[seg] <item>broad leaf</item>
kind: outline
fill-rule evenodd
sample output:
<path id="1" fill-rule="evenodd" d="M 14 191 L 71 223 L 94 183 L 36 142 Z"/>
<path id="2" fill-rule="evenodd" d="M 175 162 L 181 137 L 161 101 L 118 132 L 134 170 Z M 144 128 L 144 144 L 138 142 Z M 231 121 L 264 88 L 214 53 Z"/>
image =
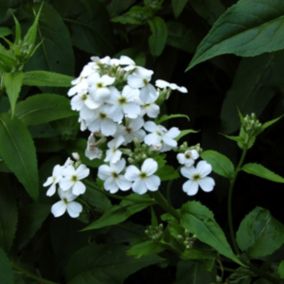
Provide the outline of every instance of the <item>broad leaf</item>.
<path id="1" fill-rule="evenodd" d="M 4 251 L 0 247 L 0 283 L 5 284 L 14 284 L 14 274 L 13 276 L 12 266 L 9 260 Z"/>
<path id="2" fill-rule="evenodd" d="M 89 230 L 98 229 L 109 226 L 121 223 L 127 220 L 131 216 L 154 204 L 155 202 L 153 199 L 146 196 L 139 196 L 134 194 L 129 196 L 122 201 L 119 205 L 115 205 L 105 212 L 102 216 L 92 223 L 83 230 Z"/>
<path id="3" fill-rule="evenodd" d="M 38 195 L 38 175 L 36 155 L 35 147 L 32 139 L 30 134 L 28 130 L 22 121 L 15 117 L 11 118 L 9 114 L 2 114 L 0 117 L 0 154 L 6 164 L 12 172 L 16 175 L 18 179 L 23 185 L 30 196 L 34 199 L 36 199 Z"/>
<path id="4" fill-rule="evenodd" d="M 269 180 L 273 182 L 280 183 L 284 183 L 284 178 L 281 176 L 273 172 L 262 165 L 257 163 L 247 163 L 249 164 L 245 164 L 242 168 L 243 171 L 249 174 L 257 176 L 261 178 Z"/>
<path id="5" fill-rule="evenodd" d="M 174 14 L 176 18 L 181 14 L 185 7 L 188 1 L 189 0 L 172 0 L 171 3 Z"/>
<path id="6" fill-rule="evenodd" d="M 284 2 L 281 0 L 239 0 L 236 4 L 229 8 L 225 12 L 214 24 L 212 28 L 199 45 L 193 58 L 188 68 L 189 69 L 204 61 L 219 55 L 226 54 L 234 54 L 240 56 L 255 56 L 263 53 L 276 51 L 284 48 L 284 30 L 281 28 L 284 22 Z"/>
<path id="7" fill-rule="evenodd" d="M 145 267 L 161 262 L 162 259 L 156 256 L 152 256 L 144 257 L 140 259 L 136 259 L 126 255 L 127 246 L 123 245 L 98 245 L 94 243 L 85 247 L 84 247 L 71 256 L 66 268 L 67 279 L 69 284 L 122 284 L 129 275 Z"/>
<path id="8" fill-rule="evenodd" d="M 167 247 L 165 247 L 160 243 L 157 241 L 149 240 L 145 240 L 147 241 L 140 242 L 131 246 L 127 251 L 127 254 L 134 257 L 138 258 L 147 256 L 157 254 L 163 251 Z"/>
<path id="9" fill-rule="evenodd" d="M 23 80 L 23 76 L 24 76 L 22 72 L 17 72 L 13 73 L 5 73 L 3 77 L 3 81 L 7 94 L 9 98 L 11 109 L 12 115 L 14 115 L 14 113 L 16 105 L 22 86 Z"/>
<path id="10" fill-rule="evenodd" d="M 190 232 L 194 234 L 199 240 L 207 244 L 217 250 L 221 254 L 227 257 L 237 263 L 241 263 L 233 252 L 226 238 L 224 233 L 221 228 L 217 223 L 214 218 L 213 213 L 206 207 L 200 203 L 195 201 L 191 201 L 184 204 L 181 209 L 181 222 L 182 226 Z"/>
<path id="11" fill-rule="evenodd" d="M 148 40 L 151 54 L 154 56 L 160 56 L 163 51 L 165 47 L 168 35 L 168 33 L 167 26 L 163 19 L 159 17 L 155 17 L 149 21 L 148 22 L 150 27 L 151 33 L 151 34 Z"/>
<path id="12" fill-rule="evenodd" d="M 76 113 L 72 111 L 70 105 L 70 101 L 66 97 L 58 95 L 52 94 L 43 94 L 45 93 L 37 95 L 31 96 L 17 104 L 16 111 L 16 116 L 24 122 L 29 125 L 36 125 L 76 115 Z"/>
<path id="13" fill-rule="evenodd" d="M 58 73 L 46 71 L 42 71 L 38 70 L 40 71 L 32 71 L 26 72 L 24 73 L 23 84 L 28 86 L 47 87 L 70 87 L 71 85 L 71 80 L 74 79 L 70 76 Z"/>
<path id="14" fill-rule="evenodd" d="M 237 232 L 237 242 L 239 246 L 242 251 L 246 251 L 252 258 L 259 258 L 264 257 L 270 255 L 284 244 L 284 225 L 279 222 L 273 218 L 268 210 L 258 207 L 246 215 L 244 219 L 243 219 Z"/>
<path id="15" fill-rule="evenodd" d="M 226 156 L 216 151 L 212 150 L 206 150 L 201 154 L 202 158 L 212 165 L 213 171 L 222 176 L 231 179 L 234 175 L 234 170 L 235 172 L 234 166 L 230 159 Z"/>

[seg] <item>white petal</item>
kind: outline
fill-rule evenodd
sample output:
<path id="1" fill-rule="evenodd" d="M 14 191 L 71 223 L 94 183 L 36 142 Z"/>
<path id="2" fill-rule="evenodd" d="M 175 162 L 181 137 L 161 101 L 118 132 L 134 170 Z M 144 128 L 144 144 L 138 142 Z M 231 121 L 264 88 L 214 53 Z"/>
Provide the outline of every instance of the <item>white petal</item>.
<path id="1" fill-rule="evenodd" d="M 106 119 L 102 121 L 101 126 L 101 130 L 104 135 L 109 136 L 114 135 L 114 134 L 116 131 L 116 125 L 110 120 L 108 119 Z"/>
<path id="2" fill-rule="evenodd" d="M 146 185 L 148 189 L 148 190 L 153 191 L 157 191 L 159 187 L 161 182 L 159 177 L 154 175 L 151 176 L 146 179 L 145 180 Z"/>
<path id="3" fill-rule="evenodd" d="M 52 205 L 51 210 L 51 211 L 54 216 L 55 217 L 59 217 L 63 215 L 66 211 L 67 207 L 64 201 L 61 200 Z"/>
<path id="4" fill-rule="evenodd" d="M 44 184 L 42 185 L 45 187 L 49 186 L 49 185 L 53 184 L 54 179 L 52 178 L 54 177 L 48 177 Z"/>
<path id="5" fill-rule="evenodd" d="M 131 187 L 132 183 L 130 181 L 126 180 L 127 179 L 123 176 L 119 176 L 119 177 L 116 181 L 117 184 L 119 188 L 123 191 L 129 190 Z"/>
<path id="6" fill-rule="evenodd" d="M 202 190 L 206 192 L 208 192 L 212 191 L 215 185 L 215 182 L 213 178 L 209 177 L 206 177 L 202 179 L 199 182 L 199 184 Z"/>
<path id="7" fill-rule="evenodd" d="M 74 185 L 72 189 L 72 192 L 73 194 L 78 196 L 79 195 L 84 194 L 86 190 L 86 186 L 80 181 L 77 181 Z"/>
<path id="8" fill-rule="evenodd" d="M 177 145 L 177 141 L 172 138 L 166 134 L 165 136 L 164 134 L 163 141 L 167 146 L 173 147 L 176 147 Z"/>
<path id="9" fill-rule="evenodd" d="M 76 170 L 77 175 L 79 179 L 83 179 L 87 177 L 90 173 L 90 170 L 83 164 L 81 164 Z"/>
<path id="10" fill-rule="evenodd" d="M 161 79 L 159 79 L 155 81 L 155 86 L 162 89 L 169 87 L 169 82 L 166 81 Z"/>
<path id="11" fill-rule="evenodd" d="M 56 190 L 56 185 L 54 184 L 52 184 L 49 188 L 46 193 L 47 196 L 53 196 L 55 194 Z"/>
<path id="12" fill-rule="evenodd" d="M 196 167 L 202 178 L 203 177 L 204 177 L 211 173 L 212 169 L 212 167 L 208 162 L 204 161 L 200 161 L 199 163 L 198 161 L 197 167 Z"/>
<path id="13" fill-rule="evenodd" d="M 69 179 L 71 178 L 64 178 L 62 179 L 61 179 L 59 183 L 60 187 L 63 191 L 67 191 L 68 190 L 73 186 L 74 182 Z"/>
<path id="14" fill-rule="evenodd" d="M 110 191 L 112 193 L 116 193 L 119 189 L 117 185 L 114 181 L 112 177 L 108 177 L 110 178 L 107 178 L 104 184 L 105 190 Z"/>
<path id="15" fill-rule="evenodd" d="M 79 216 L 83 209 L 82 205 L 79 203 L 74 201 L 67 204 L 67 211 L 69 215 L 71 218 L 75 218 L 79 217 Z"/>
<path id="16" fill-rule="evenodd" d="M 127 167 L 125 175 L 125 178 L 130 181 L 134 181 L 135 180 L 139 177 L 140 171 L 136 166 L 131 165 Z"/>
<path id="17" fill-rule="evenodd" d="M 192 175 L 198 174 L 197 170 L 193 167 L 183 167 L 179 170 L 181 170 L 182 177 L 183 176 L 187 178 L 191 178 L 194 176 Z"/>
<path id="18" fill-rule="evenodd" d="M 180 130 L 176 127 L 172 127 L 167 133 L 167 137 L 168 136 L 174 139 L 175 138 L 180 134 Z"/>
<path id="19" fill-rule="evenodd" d="M 115 172 L 119 174 L 120 173 L 124 170 L 126 163 L 125 159 L 122 159 L 117 162 L 113 164 L 111 164 L 111 168 L 115 170 Z"/>
<path id="20" fill-rule="evenodd" d="M 135 75 L 129 75 L 127 79 L 127 82 L 130 87 L 135 88 L 142 88 L 144 85 L 143 78 L 139 77 Z"/>
<path id="21" fill-rule="evenodd" d="M 152 132 L 157 131 L 158 128 L 156 124 L 152 121 L 147 121 L 144 125 L 144 129 L 148 131 L 148 132 Z"/>
<path id="22" fill-rule="evenodd" d="M 147 115 L 152 118 L 156 118 L 159 114 L 160 110 L 160 107 L 159 106 L 155 104 L 151 104 L 146 110 Z"/>
<path id="23" fill-rule="evenodd" d="M 132 188 L 134 192 L 139 194 L 141 195 L 147 192 L 147 188 L 145 183 L 143 183 L 145 182 L 141 180 L 137 180 L 133 183 Z"/>
<path id="24" fill-rule="evenodd" d="M 195 195 L 198 191 L 198 183 L 194 181 L 189 180 L 187 181 L 183 184 L 183 191 L 186 193 L 190 196 L 191 196 Z"/>
<path id="25" fill-rule="evenodd" d="M 158 167 L 158 163 L 153 159 L 151 158 L 147 158 L 149 159 L 146 159 L 143 163 L 141 168 L 142 172 L 146 173 L 148 177 L 149 176 L 153 174 L 157 171 Z"/>
<path id="26" fill-rule="evenodd" d="M 161 148 L 162 144 L 161 137 L 159 136 L 155 133 L 153 133 L 146 135 L 144 138 L 144 143 L 150 146 L 152 146 L 152 145 L 156 147 L 157 148 Z"/>
<path id="27" fill-rule="evenodd" d="M 137 118 L 141 111 L 141 109 L 139 105 L 135 103 L 129 103 L 123 106 L 123 108 L 124 112 L 126 116 L 133 119 Z"/>
<path id="28" fill-rule="evenodd" d="M 185 163 L 186 159 L 185 158 L 185 154 L 181 153 L 178 153 L 177 155 L 177 159 L 179 163 L 183 165 Z"/>
<path id="29" fill-rule="evenodd" d="M 110 175 L 111 177 L 111 171 L 112 171 L 110 167 L 107 165 L 101 165 L 98 169 L 98 175 L 100 179 L 104 180 L 107 179 Z"/>

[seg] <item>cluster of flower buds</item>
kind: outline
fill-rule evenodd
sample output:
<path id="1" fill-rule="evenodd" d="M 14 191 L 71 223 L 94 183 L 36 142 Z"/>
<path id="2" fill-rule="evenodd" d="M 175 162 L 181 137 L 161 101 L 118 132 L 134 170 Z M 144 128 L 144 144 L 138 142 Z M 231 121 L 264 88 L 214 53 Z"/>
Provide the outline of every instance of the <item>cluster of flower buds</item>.
<path id="1" fill-rule="evenodd" d="M 56 165 L 53 169 L 52 176 L 48 177 L 43 186 L 48 187 L 46 195 L 50 197 L 57 193 L 60 199 L 60 200 L 53 205 L 51 209 L 52 214 L 56 217 L 62 216 L 66 212 L 66 210 L 70 217 L 75 218 L 79 216 L 82 211 L 82 206 L 79 202 L 75 201 L 79 196 L 85 193 L 86 187 L 81 180 L 86 178 L 89 175 L 90 171 L 85 165 L 80 162 L 78 153 L 73 153 L 73 159 L 69 158 L 66 161 L 63 165 Z"/>

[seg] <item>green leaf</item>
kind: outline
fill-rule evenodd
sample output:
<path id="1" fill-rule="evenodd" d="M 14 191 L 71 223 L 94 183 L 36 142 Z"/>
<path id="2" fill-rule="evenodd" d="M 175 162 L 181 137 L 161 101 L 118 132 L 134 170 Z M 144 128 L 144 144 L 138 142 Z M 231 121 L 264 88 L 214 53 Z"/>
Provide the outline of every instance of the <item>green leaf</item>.
<path id="1" fill-rule="evenodd" d="M 234 170 L 235 172 L 234 166 L 230 159 L 226 156 L 216 151 L 212 150 L 207 150 L 201 153 L 202 158 L 212 165 L 213 171 L 218 174 L 229 179 L 231 179 L 234 175 Z"/>
<path id="2" fill-rule="evenodd" d="M 10 170 L 15 174 L 18 179 L 23 185 L 30 196 L 34 199 L 36 199 L 38 195 L 38 172 L 37 167 L 36 152 L 34 144 L 30 134 L 28 130 L 22 121 L 15 117 L 11 118 L 8 114 L 2 114 L 0 117 L 0 154 L 3 159 Z"/>
<path id="3" fill-rule="evenodd" d="M 277 271 L 281 279 L 284 279 L 284 260 L 282 260 L 278 266 Z"/>
<path id="4" fill-rule="evenodd" d="M 13 67 L 15 67 L 17 63 L 15 58 L 11 51 L 6 49 L 3 45 L 0 44 L 0 71 L 3 71 L 10 72 Z"/>
<path id="5" fill-rule="evenodd" d="M 281 116 L 266 122 L 262 124 L 261 128 L 261 132 L 262 132 L 276 123 L 281 119 L 283 118 L 283 115 L 281 115 Z"/>
<path id="6" fill-rule="evenodd" d="M 268 169 L 262 165 L 257 163 L 247 163 L 249 164 L 245 164 L 242 168 L 242 172 L 243 171 L 249 174 L 257 176 L 261 178 L 269 180 L 273 182 L 280 183 L 284 183 L 284 178 Z"/>
<path id="7" fill-rule="evenodd" d="M 258 116 L 260 115 L 275 94 L 273 89 L 266 84 L 270 84 L 275 62 L 280 59 L 280 56 L 273 56 L 269 54 L 265 54 L 254 58 L 248 58 L 242 59 L 237 70 L 231 87 L 227 93 L 222 105 L 221 116 L 224 131 L 231 133 L 237 130 L 240 125 L 240 121 L 238 111 L 245 114 L 254 112 Z"/>
<path id="8" fill-rule="evenodd" d="M 4 251 L 0 247 L 0 283 L 3 284 L 14 284 L 14 277 L 12 267 L 10 262 Z"/>
<path id="9" fill-rule="evenodd" d="M 176 139 L 178 141 L 182 138 L 190 134 L 194 133 L 198 133 L 199 131 L 192 129 L 184 129 L 186 130 L 181 130 L 181 131 L 180 133 Z"/>
<path id="10" fill-rule="evenodd" d="M 216 277 L 213 272 L 208 271 L 208 270 L 204 264 L 204 263 L 199 262 L 185 261 L 180 261 L 177 266 L 177 271 L 176 280 L 175 284 L 202 284 L 210 284 L 215 282 Z"/>
<path id="11" fill-rule="evenodd" d="M 126 255 L 127 246 L 123 245 L 98 245 L 94 243 L 79 250 L 72 255 L 67 265 L 66 269 L 67 279 L 69 284 L 122 284 L 127 277 L 142 268 L 161 262 L 161 257 L 153 256 L 144 257 L 140 259 L 136 259 Z"/>
<path id="12" fill-rule="evenodd" d="M 149 27 L 150 25 L 151 34 L 148 40 L 150 51 L 153 56 L 160 56 L 163 51 L 165 47 L 168 35 L 167 25 L 163 19 L 159 17 L 154 17 L 154 18 L 148 21 Z"/>
<path id="13" fill-rule="evenodd" d="M 0 246 L 7 251 L 9 251 L 13 243 L 17 227 L 18 217 L 17 207 L 16 200 L 14 195 L 14 191 L 10 190 L 11 185 L 10 183 L 6 183 L 5 180 L 1 179 L 1 185 L 2 189 L 0 193 Z"/>
<path id="14" fill-rule="evenodd" d="M 224 233 L 219 225 L 215 221 L 213 213 L 205 206 L 200 203 L 195 201 L 191 201 L 184 204 L 181 209 L 181 225 L 190 232 L 197 236 L 196 238 L 214 248 L 221 254 L 227 257 L 235 262 L 241 264 L 237 257 L 233 252 L 226 238 Z"/>
<path id="15" fill-rule="evenodd" d="M 199 45 L 195 54 L 187 69 L 188 70 L 200 63 L 216 56 L 224 54 L 234 54 L 240 56 L 246 57 L 259 55 L 263 53 L 276 51 L 284 48 L 284 31 L 281 27 L 284 22 L 284 2 L 281 0 L 241 0 L 225 11 L 215 23 L 207 35 Z"/>
<path id="16" fill-rule="evenodd" d="M 158 119 L 157 123 L 159 123 L 159 124 L 164 122 L 170 120 L 178 118 L 183 118 L 189 121 L 190 120 L 188 115 L 182 114 L 173 114 L 169 115 L 163 115 Z"/>
<path id="17" fill-rule="evenodd" d="M 19 97 L 23 82 L 23 78 L 24 76 L 22 72 L 16 72 L 14 73 L 5 73 L 3 76 L 3 81 L 6 91 L 7 92 L 11 108 L 11 112 L 13 116 L 14 114 L 16 105 L 18 98 Z"/>
<path id="18" fill-rule="evenodd" d="M 70 34 L 68 29 L 64 23 L 62 18 L 58 13 L 52 6 L 45 2 L 42 9 L 41 14 L 38 25 L 40 46 L 35 53 L 26 66 L 26 70 L 48 70 L 61 73 L 68 74 L 74 74 L 74 56 Z M 39 7 L 39 4 L 35 4 L 34 7 Z"/>
<path id="19" fill-rule="evenodd" d="M 11 34 L 12 32 L 10 28 L 6 27 L 0 27 L 0 38 L 5 37 Z"/>
<path id="20" fill-rule="evenodd" d="M 145 257 L 145 256 L 157 254 L 163 251 L 165 248 L 161 243 L 153 241 L 154 240 L 145 240 L 147 241 L 140 242 L 131 246 L 127 251 L 127 253 L 130 257 L 131 256 L 138 258 Z"/>
<path id="21" fill-rule="evenodd" d="M 188 1 L 189 0 L 171 0 L 171 3 L 174 14 L 176 18 L 178 18 L 180 14 L 181 14 L 185 7 Z"/>
<path id="22" fill-rule="evenodd" d="M 157 174 L 160 178 L 163 181 L 167 181 L 174 180 L 180 177 L 180 176 L 176 169 L 172 166 L 168 165 L 165 165 L 161 167 L 160 166 L 157 172 Z"/>
<path id="23" fill-rule="evenodd" d="M 46 71 L 30 71 L 24 73 L 23 84 L 28 86 L 47 87 L 70 87 L 71 85 L 71 80 L 73 80 L 74 79 L 70 76 L 58 73 Z"/>
<path id="24" fill-rule="evenodd" d="M 100 217 L 95 221 L 83 229 L 85 230 L 91 230 L 103 228 L 109 226 L 118 224 L 123 222 L 127 220 L 131 216 L 156 203 L 153 199 L 146 196 L 140 196 L 133 194 L 126 198 L 118 205 L 113 206 L 108 210 Z"/>
<path id="25" fill-rule="evenodd" d="M 76 113 L 72 111 L 70 105 L 70 101 L 66 97 L 59 95 L 42 93 L 37 95 L 31 96 L 17 104 L 16 111 L 16 116 L 28 125 L 36 125 L 76 115 Z"/>
<path id="26" fill-rule="evenodd" d="M 264 257 L 270 255 L 278 249 L 284 244 L 284 225 L 279 222 L 273 218 L 268 210 L 258 207 L 244 217 L 237 232 L 237 241 L 238 245 L 242 251 L 246 251 L 252 258 L 259 258 Z"/>

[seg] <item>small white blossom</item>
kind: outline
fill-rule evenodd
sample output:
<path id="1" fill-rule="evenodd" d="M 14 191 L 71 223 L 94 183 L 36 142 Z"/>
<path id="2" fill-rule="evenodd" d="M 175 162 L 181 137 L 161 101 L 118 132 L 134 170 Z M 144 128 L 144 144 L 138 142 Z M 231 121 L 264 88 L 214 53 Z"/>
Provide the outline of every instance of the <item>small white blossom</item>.
<path id="1" fill-rule="evenodd" d="M 178 85 L 174 83 L 170 83 L 164 80 L 158 79 L 155 83 L 156 87 L 160 88 L 161 89 L 167 89 L 176 90 L 182 93 L 187 93 L 188 91 L 186 87 L 182 86 L 178 86 Z"/>
<path id="2" fill-rule="evenodd" d="M 90 171 L 85 165 L 81 164 L 76 168 L 72 165 L 67 166 L 64 171 L 64 176 L 60 181 L 60 188 L 64 191 L 72 190 L 71 191 L 72 193 L 77 196 L 83 194 L 86 190 L 86 186 L 80 181 L 85 178 L 89 175 Z"/>
<path id="3" fill-rule="evenodd" d="M 149 70 L 143 67 L 137 66 L 134 72 L 130 74 L 127 78 L 127 82 L 130 87 L 135 88 L 142 88 L 148 85 L 151 80 L 153 74 L 153 70 Z"/>
<path id="4" fill-rule="evenodd" d="M 180 164 L 186 166 L 186 167 L 190 167 L 194 164 L 195 160 L 199 158 L 199 153 L 194 149 L 189 149 L 182 153 L 177 154 L 177 159 Z"/>
<path id="5" fill-rule="evenodd" d="M 81 204 L 75 201 L 74 200 L 78 197 L 75 195 L 70 191 L 63 191 L 63 190 L 59 188 L 58 193 L 59 196 L 61 200 L 52 205 L 51 210 L 52 214 L 56 217 L 60 217 L 61 216 L 67 211 L 67 212 L 71 218 L 78 218 L 83 209 Z"/>
<path id="6" fill-rule="evenodd" d="M 117 192 L 119 190 L 125 191 L 129 190 L 131 186 L 131 182 L 126 179 L 122 173 L 125 168 L 126 162 L 124 159 L 122 159 L 116 163 L 111 163 L 108 165 L 101 165 L 98 170 L 98 175 L 101 180 L 104 180 L 104 187 L 106 191 L 108 191 L 113 194 Z"/>
<path id="7" fill-rule="evenodd" d="M 160 185 L 160 178 L 156 175 L 153 174 L 158 170 L 158 165 L 156 161 L 151 158 L 147 158 L 143 163 L 140 169 L 133 165 L 128 166 L 128 167 L 125 174 L 126 179 L 133 182 L 132 187 L 132 188 L 135 193 L 142 194 L 146 193 L 148 190 L 151 191 L 157 191 Z"/>
<path id="8" fill-rule="evenodd" d="M 50 186 L 47 191 L 46 194 L 47 196 L 51 196 L 55 194 L 56 190 L 56 186 L 62 178 L 63 170 L 65 168 L 59 165 L 56 165 L 53 169 L 52 176 L 47 178 L 47 179 L 43 185 L 45 187 Z"/>
<path id="9" fill-rule="evenodd" d="M 121 136 L 119 136 L 108 142 L 107 147 L 108 145 L 108 149 L 106 152 L 106 157 L 104 161 L 106 162 L 115 163 L 117 162 L 121 159 L 122 153 L 119 149 L 119 148 L 124 142 L 125 141 L 123 137 Z"/>
<path id="10" fill-rule="evenodd" d="M 153 121 L 149 121 L 145 123 L 144 128 L 151 134 L 147 134 L 144 138 L 144 142 L 148 145 L 153 147 L 153 148 L 162 152 L 165 152 L 177 146 L 177 141 L 175 140 L 178 136 L 180 134 L 180 130 L 176 127 L 172 127 L 171 129 L 167 130 L 164 126 L 155 124 Z"/>
<path id="11" fill-rule="evenodd" d="M 211 165 L 205 161 L 199 161 L 196 167 L 193 166 L 189 168 L 187 167 L 182 167 L 181 170 L 181 174 L 188 179 L 183 185 L 183 191 L 189 195 L 190 196 L 195 195 L 198 191 L 199 186 L 203 191 L 208 192 L 212 191 L 215 185 L 215 182 L 213 178 L 207 176 L 211 173 L 212 169 Z"/>

